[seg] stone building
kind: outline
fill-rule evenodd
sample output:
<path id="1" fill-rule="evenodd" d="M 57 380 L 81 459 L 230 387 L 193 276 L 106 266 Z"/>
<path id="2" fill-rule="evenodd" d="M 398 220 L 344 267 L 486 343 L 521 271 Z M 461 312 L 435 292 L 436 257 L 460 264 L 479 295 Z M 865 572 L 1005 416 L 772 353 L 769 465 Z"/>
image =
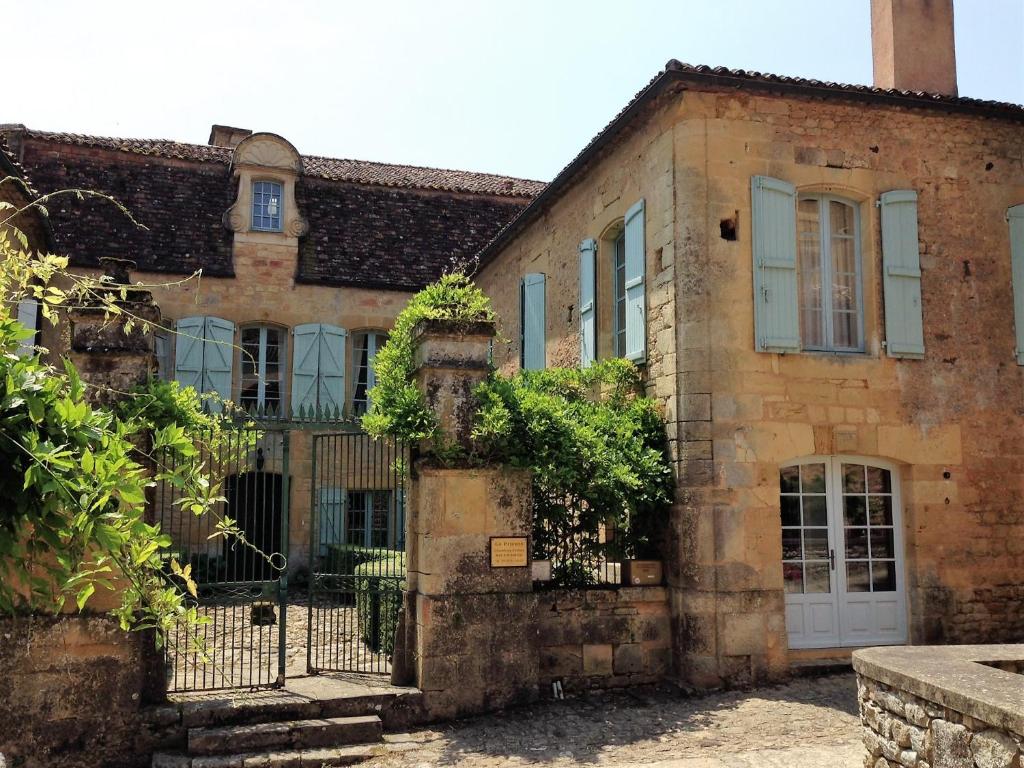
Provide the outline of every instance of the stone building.
<path id="1" fill-rule="evenodd" d="M 154 291 L 163 314 L 180 333 L 159 335 L 160 374 L 271 412 L 325 409 L 351 415 L 365 409 L 374 353 L 406 299 L 454 260 L 478 259 L 477 281 L 491 296 L 509 342 L 495 344 L 494 363 L 503 369 L 585 365 L 614 355 L 634 360 L 664 410 L 677 477 L 677 499 L 664 545 L 675 676 L 699 687 L 779 678 L 795 663 L 846 655 L 854 645 L 1019 641 L 1024 632 L 1024 257 L 1024 107 L 957 96 L 951 0 L 872 0 L 874 88 L 670 63 L 548 184 L 498 176 L 303 156 L 280 136 L 214 125 L 208 145 L 79 136 L 3 126 L 8 151 L 41 190 L 83 187 L 117 196 L 146 228 L 139 228 L 109 203 L 67 199 L 51 208 L 54 245 L 85 270 L 109 254 L 131 258 L 144 282 L 178 281 L 200 269 L 203 277 Z M 311 474 L 297 468 L 291 488 L 294 563 L 305 562 Z"/>
<path id="2" fill-rule="evenodd" d="M 848 647 L 879 644 L 1019 641 L 1024 634 L 1024 200 L 1024 107 L 957 96 L 951 2 L 876 0 L 872 4 L 875 88 L 669 63 L 483 251 L 478 282 L 492 297 L 510 343 L 494 352 L 501 368 L 588 364 L 608 356 L 625 356 L 643 366 L 647 388 L 665 407 L 679 493 L 665 547 L 678 677 L 700 686 L 778 678 L 793 663 L 848 654 Z M 519 297 L 505 288 L 519 280 Z"/>
<path id="3" fill-rule="evenodd" d="M 493 175 L 300 155 L 282 136 L 214 125 L 207 145 L 60 134 L 7 125 L 0 129 L 6 144 L 5 162 L 17 162 L 41 193 L 75 188 L 113 196 L 125 209 L 97 197 L 59 196 L 48 203 L 52 250 L 70 257 L 73 269 L 95 270 L 104 256 L 134 261 L 131 279 L 151 285 L 164 320 L 154 334 L 160 374 L 279 420 L 301 414 L 329 424 L 352 420 L 366 409 L 373 382 L 373 358 L 410 296 L 452 265 L 473 255 L 544 186 L 538 182 Z M 309 439 L 293 439 L 290 454 L 290 566 L 303 567 L 308 563 L 311 460 Z M 401 538 L 395 493 L 373 493 L 380 480 L 364 480 L 345 489 L 346 501 L 367 506 L 366 537 L 385 537 L 391 547 Z M 41 324 L 43 345 L 59 353 L 66 343 Z M 280 460 L 280 445 L 265 447 L 269 461 Z M 265 500 L 250 493 L 248 504 L 259 507 Z M 196 545 L 209 531 L 192 530 Z M 376 475 L 356 466 L 355 475 Z"/>

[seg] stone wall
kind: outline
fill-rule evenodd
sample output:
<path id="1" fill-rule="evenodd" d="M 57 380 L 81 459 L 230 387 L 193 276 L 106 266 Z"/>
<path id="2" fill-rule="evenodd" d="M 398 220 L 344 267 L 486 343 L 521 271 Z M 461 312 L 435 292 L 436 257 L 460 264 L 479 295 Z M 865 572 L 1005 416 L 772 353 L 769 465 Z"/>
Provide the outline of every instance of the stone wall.
<path id="1" fill-rule="evenodd" d="M 858 679 L 858 699 L 864 730 L 864 742 L 868 754 L 864 763 L 866 768 L 991 768 L 1018 768 L 1024 736 L 919 697 L 895 687 L 889 686 L 861 675 Z"/>
<path id="2" fill-rule="evenodd" d="M 105 766 L 128 768 L 147 765 L 153 748 L 175 738 L 175 720 L 165 726 L 146 705 L 146 690 L 159 690 L 159 681 L 148 680 L 146 670 L 153 668 L 154 643 L 150 633 L 123 633 L 116 621 L 106 616 L 82 615 L 55 617 L 20 617 L 0 619 L 0 727 L 0 754 L 6 758 L 8 768 L 95 768 Z"/>
<path id="3" fill-rule="evenodd" d="M 1004 641 L 1019 636 L 1023 621 L 1018 574 L 1024 566 L 1024 515 L 1018 478 L 1024 475 L 1024 369 L 1015 362 L 1007 207 L 1024 201 L 1020 123 L 924 109 L 694 84 L 683 93 L 655 104 L 623 135 L 587 163 L 575 180 L 485 266 L 478 281 L 494 299 L 512 345 L 495 359 L 507 369 L 516 368 L 519 333 L 515 286 L 523 272 L 547 273 L 547 363 L 573 365 L 578 358 L 578 242 L 601 237 L 632 201 L 647 200 L 648 389 L 662 404 L 678 482 L 665 557 L 672 606 L 677 672 L 693 686 L 738 684 L 783 677 L 789 662 L 779 518 L 779 467 L 811 455 L 877 457 L 898 467 L 901 487 L 909 641 L 916 642 Z M 775 354 L 754 351 L 751 179 L 756 174 L 789 180 L 800 192 L 833 194 L 851 201 L 860 214 L 865 351 L 860 354 Z M 885 353 L 879 194 L 896 188 L 917 190 L 926 358 L 897 361 Z M 607 354 L 607 339 L 599 335 L 599 356 Z"/>
<path id="4" fill-rule="evenodd" d="M 1024 645 L 967 646 L 865 649 L 854 653 L 853 661 L 858 683 L 858 699 L 866 751 L 864 768 L 1020 768 L 1024 746 L 1024 675 Z"/>
<path id="5" fill-rule="evenodd" d="M 667 678 L 671 671 L 671 625 L 667 590 L 663 587 L 624 587 L 619 589 L 554 590 L 537 593 L 538 647 L 540 656 L 539 677 L 541 695 L 551 695 L 553 682 L 560 681 L 564 692 L 652 683 Z"/>

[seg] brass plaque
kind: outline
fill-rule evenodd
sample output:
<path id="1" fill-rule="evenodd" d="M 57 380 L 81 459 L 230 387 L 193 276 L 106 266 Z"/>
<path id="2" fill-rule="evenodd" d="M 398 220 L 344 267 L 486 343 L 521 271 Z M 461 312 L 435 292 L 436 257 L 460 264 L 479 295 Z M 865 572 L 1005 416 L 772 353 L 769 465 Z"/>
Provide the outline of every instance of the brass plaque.
<path id="1" fill-rule="evenodd" d="M 519 567 L 528 567 L 528 537 L 491 537 L 490 542 L 490 563 L 492 568 Z"/>

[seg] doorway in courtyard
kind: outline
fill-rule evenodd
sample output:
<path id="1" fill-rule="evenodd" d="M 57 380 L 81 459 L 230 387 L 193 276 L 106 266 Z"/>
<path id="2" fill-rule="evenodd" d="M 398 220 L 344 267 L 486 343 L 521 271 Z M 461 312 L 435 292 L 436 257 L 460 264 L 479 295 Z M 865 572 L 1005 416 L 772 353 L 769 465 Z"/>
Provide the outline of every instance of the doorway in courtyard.
<path id="1" fill-rule="evenodd" d="M 790 648 L 815 648 L 905 643 L 907 638 L 906 602 L 903 563 L 903 534 L 898 470 L 888 463 L 857 457 L 815 456 L 780 469 L 780 502 L 786 620 Z"/>
<path id="2" fill-rule="evenodd" d="M 188 601 L 200 620 L 198 624 L 181 623 L 168 633 L 166 654 L 168 690 L 175 692 L 280 686 L 291 675 L 332 671 L 388 674 L 405 574 L 405 476 L 408 452 L 389 441 L 375 440 L 349 423 L 270 422 L 234 427 L 198 439 L 195 456 L 188 458 L 158 457 L 159 462 L 194 461 L 201 465 L 219 499 L 211 513 L 197 516 L 179 488 L 168 482 L 157 483 L 152 499 L 152 518 L 173 541 L 167 555 L 167 579 L 174 581 L 172 562 L 190 568 L 198 593 Z M 309 569 L 301 567 L 307 550 Z"/>
<path id="3" fill-rule="evenodd" d="M 405 580 L 405 481 L 409 456 L 405 446 L 359 433 L 315 434 L 312 455 L 313 478 L 311 503 L 309 600 L 308 609 L 307 671 L 313 674 L 326 671 L 389 674 Z"/>

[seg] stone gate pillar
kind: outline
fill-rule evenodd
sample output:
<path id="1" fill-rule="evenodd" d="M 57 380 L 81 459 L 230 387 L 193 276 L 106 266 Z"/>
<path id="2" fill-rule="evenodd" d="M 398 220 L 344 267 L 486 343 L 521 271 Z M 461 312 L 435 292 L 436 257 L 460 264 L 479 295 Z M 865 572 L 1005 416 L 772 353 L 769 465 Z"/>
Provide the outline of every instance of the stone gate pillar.
<path id="1" fill-rule="evenodd" d="M 97 302 L 94 306 L 79 306 L 69 310 L 70 342 L 69 356 L 83 381 L 93 386 L 87 390 L 86 397 L 95 405 L 109 405 L 124 397 L 123 393 L 140 384 L 144 384 L 156 365 L 153 334 L 142 332 L 142 322 L 148 322 L 155 327 L 161 320 L 160 311 L 149 291 L 128 290 L 127 300 L 117 299 L 117 303 L 125 313 L 106 317 L 101 303 Z M 118 259 L 101 259 L 107 274 L 113 281 L 112 294 L 116 296 L 120 286 L 129 284 L 129 269 L 135 265 L 131 262 Z M 134 327 L 129 333 L 125 332 L 126 322 L 133 320 Z"/>
<path id="2" fill-rule="evenodd" d="M 538 670 L 536 603 L 533 593 L 530 563 L 532 520 L 530 473 L 503 466 L 443 466 L 431 457 L 430 446 L 424 446 L 423 457 L 415 463 L 410 489 L 408 519 L 408 584 L 405 640 L 416 686 L 423 690 L 425 707 L 432 718 L 446 718 L 494 709 L 537 698 Z M 472 391 L 488 374 L 488 344 L 494 333 L 493 323 L 461 324 L 427 321 L 414 328 L 416 382 L 441 425 L 445 440 L 469 448 L 476 402 Z"/>

